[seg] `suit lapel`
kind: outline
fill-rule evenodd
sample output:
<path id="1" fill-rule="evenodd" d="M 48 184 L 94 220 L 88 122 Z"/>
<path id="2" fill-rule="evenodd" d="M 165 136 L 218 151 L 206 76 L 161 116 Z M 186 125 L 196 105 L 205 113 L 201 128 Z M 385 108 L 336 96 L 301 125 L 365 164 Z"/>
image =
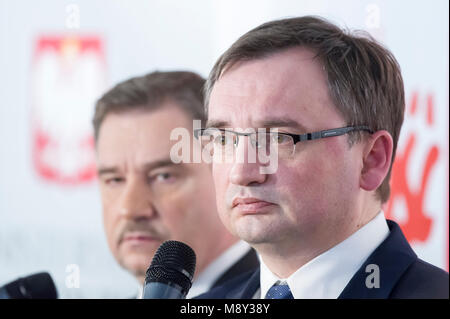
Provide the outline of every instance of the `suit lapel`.
<path id="1" fill-rule="evenodd" d="M 250 250 L 221 276 L 214 282 L 212 288 L 219 286 L 223 284 L 229 280 L 241 274 L 254 269 L 259 266 L 259 261 L 255 251 L 252 247 Z"/>
<path id="2" fill-rule="evenodd" d="M 395 222 L 388 220 L 388 225 L 390 229 L 390 234 L 385 240 L 369 257 L 362 266 L 352 278 L 339 297 L 341 299 L 355 299 L 372 298 L 381 299 L 388 298 L 392 290 L 399 279 L 402 275 L 413 262 L 417 260 L 417 256 L 411 248 L 403 234 L 400 228 Z M 366 285 L 366 280 L 371 281 L 371 276 L 375 275 L 376 267 L 379 269 L 379 288 L 368 288 Z"/>
<path id="3" fill-rule="evenodd" d="M 252 299 L 254 295 L 260 286 L 260 268 L 258 267 L 250 276 L 248 280 L 243 280 L 242 284 L 241 284 L 235 287 L 237 288 L 231 290 L 227 293 L 225 298 L 230 299 Z"/>

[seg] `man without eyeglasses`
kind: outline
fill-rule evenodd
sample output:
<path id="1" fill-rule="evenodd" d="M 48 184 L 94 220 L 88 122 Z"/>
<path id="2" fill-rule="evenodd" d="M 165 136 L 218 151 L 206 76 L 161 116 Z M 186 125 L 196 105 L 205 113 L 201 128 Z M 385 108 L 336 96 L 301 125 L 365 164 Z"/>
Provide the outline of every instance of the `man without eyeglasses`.
<path id="1" fill-rule="evenodd" d="M 193 72 L 174 71 L 170 72 L 154 72 L 119 83 L 101 97 L 97 103 L 93 122 L 94 126 L 100 191 L 102 200 L 104 225 L 108 243 L 112 253 L 120 265 L 136 277 L 141 286 L 144 282 L 145 274 L 158 247 L 166 240 L 178 240 L 191 246 L 198 257 L 193 285 L 188 294 L 189 298 L 204 292 L 237 275 L 258 265 L 258 259 L 253 249 L 229 233 L 221 223 L 217 214 L 214 188 L 211 172 L 211 165 L 189 161 L 178 162 L 179 158 L 173 158 L 171 150 L 178 141 L 170 138 L 175 130 L 186 130 L 192 134 L 193 120 L 205 121 L 202 90 L 205 80 Z M 191 144 L 191 154 L 200 147 L 199 142 Z"/>

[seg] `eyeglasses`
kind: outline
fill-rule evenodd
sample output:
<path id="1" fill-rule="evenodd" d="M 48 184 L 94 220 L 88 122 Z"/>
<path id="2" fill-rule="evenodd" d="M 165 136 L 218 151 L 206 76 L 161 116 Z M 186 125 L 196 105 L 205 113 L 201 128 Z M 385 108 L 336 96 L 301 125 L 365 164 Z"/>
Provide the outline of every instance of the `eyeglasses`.
<path id="1" fill-rule="evenodd" d="M 251 144 L 259 152 L 264 151 L 266 156 L 275 151 L 280 158 L 287 158 L 293 155 L 295 151 L 296 144 L 300 142 L 338 136 L 357 131 L 366 131 L 371 134 L 374 132 L 367 126 L 349 126 L 338 128 L 325 130 L 302 134 L 295 134 L 283 133 L 271 131 L 269 132 L 265 129 L 260 129 L 256 132 L 241 133 L 223 129 L 213 128 L 198 129 L 194 130 L 194 135 L 201 143 L 204 148 L 208 148 L 212 155 L 219 154 L 224 154 L 227 158 L 235 155 L 235 151 L 239 142 L 239 136 L 248 136 Z"/>

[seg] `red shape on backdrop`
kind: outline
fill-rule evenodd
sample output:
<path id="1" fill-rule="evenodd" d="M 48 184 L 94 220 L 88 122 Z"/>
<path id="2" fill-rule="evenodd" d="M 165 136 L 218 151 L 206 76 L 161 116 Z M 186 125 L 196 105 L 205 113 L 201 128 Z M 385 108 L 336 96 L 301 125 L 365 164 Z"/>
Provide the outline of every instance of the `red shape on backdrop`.
<path id="1" fill-rule="evenodd" d="M 32 82 L 32 159 L 37 176 L 44 180 L 53 182 L 63 185 L 77 185 L 93 180 L 96 175 L 96 169 L 94 151 L 94 142 L 91 125 L 91 121 L 95 101 L 105 89 L 106 75 L 105 57 L 101 38 L 94 36 L 70 36 L 42 36 L 37 40 L 33 57 Z"/>
<path id="2" fill-rule="evenodd" d="M 439 156 L 439 148 L 435 145 L 431 145 L 426 153 L 426 160 L 422 172 L 419 189 L 414 192 L 408 183 L 407 174 L 407 169 L 412 159 L 411 154 L 416 144 L 417 133 L 413 132 L 407 138 L 406 147 L 403 153 L 397 154 L 392 168 L 391 183 L 391 197 L 387 204 L 386 213 L 386 218 L 393 218 L 393 204 L 396 199 L 404 197 L 408 216 L 405 222 L 399 222 L 402 229 L 408 241 L 412 241 L 416 240 L 422 242 L 426 241 L 430 234 L 433 220 L 425 214 L 424 207 L 425 194 L 427 190 L 431 171 L 436 164 Z M 433 123 L 433 99 L 431 95 L 428 95 L 427 100 L 426 121 L 430 127 Z M 409 110 L 411 115 L 417 114 L 417 101 L 418 95 L 415 91 L 412 96 L 411 102 Z"/>

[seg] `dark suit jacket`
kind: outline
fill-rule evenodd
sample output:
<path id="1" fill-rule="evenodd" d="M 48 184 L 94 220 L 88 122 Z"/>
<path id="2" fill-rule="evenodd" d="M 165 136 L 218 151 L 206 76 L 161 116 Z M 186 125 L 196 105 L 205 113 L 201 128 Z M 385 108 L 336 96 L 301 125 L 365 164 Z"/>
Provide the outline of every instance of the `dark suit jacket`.
<path id="1" fill-rule="evenodd" d="M 252 247 L 249 252 L 246 254 L 234 264 L 212 284 L 212 289 L 216 287 L 220 286 L 230 280 L 242 274 L 259 267 L 259 260 L 255 251 Z"/>
<path id="2" fill-rule="evenodd" d="M 355 274 L 339 296 L 339 298 L 351 299 L 364 298 L 376 298 L 380 299 L 391 298 L 449 298 L 449 274 L 443 270 L 419 259 L 410 246 L 399 227 L 395 222 L 388 220 L 390 232 L 388 236 L 369 257 Z M 260 286 L 260 272 L 259 267 L 197 297 L 201 299 L 251 299 Z M 367 288 L 366 279 L 372 272 L 366 273 L 366 265 L 374 264 L 379 267 L 380 283 L 378 288 Z"/>

